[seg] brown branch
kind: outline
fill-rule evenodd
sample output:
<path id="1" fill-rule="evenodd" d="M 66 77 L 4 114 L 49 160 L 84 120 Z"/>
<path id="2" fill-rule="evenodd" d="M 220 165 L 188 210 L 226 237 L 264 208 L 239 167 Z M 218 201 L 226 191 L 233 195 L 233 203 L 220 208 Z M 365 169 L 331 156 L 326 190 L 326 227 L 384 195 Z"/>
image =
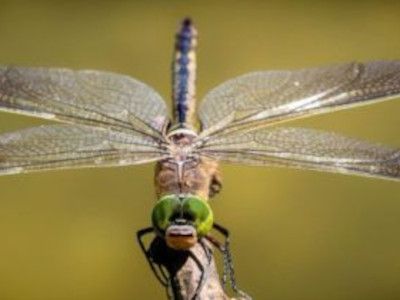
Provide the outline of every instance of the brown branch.
<path id="1" fill-rule="evenodd" d="M 214 299 L 218 300 L 249 299 L 248 297 L 242 297 L 230 298 L 225 292 L 222 286 L 216 266 L 211 243 L 203 239 L 187 251 L 182 251 L 174 250 L 168 247 L 163 239 L 156 237 L 151 244 L 149 253 L 153 262 L 157 265 L 161 265 L 168 271 L 171 296 L 174 300 L 205 300 Z"/>
<path id="2" fill-rule="evenodd" d="M 226 300 L 230 299 L 224 291 L 221 285 L 214 258 L 211 246 L 208 242 L 203 242 L 203 244 L 198 243 L 190 249 L 191 254 L 172 279 L 172 287 L 174 294 L 176 300 L 186 300 L 197 299 L 201 300 L 206 299 L 217 299 Z"/>

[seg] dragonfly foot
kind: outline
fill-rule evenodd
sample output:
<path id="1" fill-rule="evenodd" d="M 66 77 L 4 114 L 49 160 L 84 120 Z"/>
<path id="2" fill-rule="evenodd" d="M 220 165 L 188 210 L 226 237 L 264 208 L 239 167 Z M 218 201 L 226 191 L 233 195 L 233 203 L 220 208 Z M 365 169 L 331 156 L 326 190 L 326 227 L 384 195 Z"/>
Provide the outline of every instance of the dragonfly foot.
<path id="1" fill-rule="evenodd" d="M 214 223 L 213 226 L 214 229 L 224 236 L 225 240 L 224 243 L 219 242 L 217 239 L 209 235 L 206 237 L 216 248 L 220 250 L 223 256 L 223 263 L 224 269 L 223 267 L 222 284 L 225 289 L 227 280 L 229 280 L 231 288 L 235 294 L 239 296 L 239 299 L 243 299 L 250 300 L 252 299 L 248 294 L 238 288 L 236 281 L 232 256 L 230 248 L 230 242 L 229 238 L 230 234 L 228 230 L 224 227 L 218 224 Z"/>

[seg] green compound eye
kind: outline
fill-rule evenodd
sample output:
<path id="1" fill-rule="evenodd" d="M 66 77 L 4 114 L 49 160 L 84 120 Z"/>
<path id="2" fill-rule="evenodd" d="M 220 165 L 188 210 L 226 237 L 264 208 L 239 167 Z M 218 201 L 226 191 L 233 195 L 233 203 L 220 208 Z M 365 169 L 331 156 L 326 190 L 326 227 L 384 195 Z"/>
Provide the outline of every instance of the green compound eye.
<path id="1" fill-rule="evenodd" d="M 169 226 L 178 224 L 178 219 L 180 224 L 192 225 L 196 230 L 198 236 L 200 237 L 206 235 L 211 230 L 213 223 L 213 214 L 211 209 L 207 202 L 196 196 L 189 196 L 181 198 L 175 195 L 169 195 L 161 198 L 153 208 L 152 219 L 153 226 L 159 235 L 164 236 L 166 231 Z"/>
<path id="2" fill-rule="evenodd" d="M 171 219 L 172 220 L 180 215 L 182 206 L 180 199 L 176 196 L 166 196 L 161 198 L 154 207 L 152 213 L 152 220 L 153 226 L 159 234 L 164 235 L 167 228 L 171 223 Z"/>
<path id="3" fill-rule="evenodd" d="M 198 197 L 194 196 L 189 196 L 183 200 L 183 215 L 185 219 L 189 219 L 193 224 L 196 229 L 198 236 L 200 237 L 205 235 L 211 230 L 213 222 L 213 214 L 211 209 L 207 202 Z"/>

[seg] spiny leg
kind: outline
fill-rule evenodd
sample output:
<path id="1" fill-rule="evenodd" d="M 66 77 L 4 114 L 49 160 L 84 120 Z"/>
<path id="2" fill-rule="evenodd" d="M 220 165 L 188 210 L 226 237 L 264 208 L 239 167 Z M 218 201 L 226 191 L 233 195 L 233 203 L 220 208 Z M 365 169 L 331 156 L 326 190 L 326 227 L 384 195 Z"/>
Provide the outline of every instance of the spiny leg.
<path id="1" fill-rule="evenodd" d="M 246 299 L 251 299 L 251 297 L 237 287 L 235 276 L 233 261 L 231 252 L 230 247 L 230 240 L 229 238 L 230 234 L 228 230 L 224 227 L 214 222 L 213 228 L 225 237 L 225 241 L 222 245 L 218 240 L 211 236 L 207 236 L 207 239 L 212 243 L 222 252 L 223 256 L 223 262 L 224 266 L 222 282 L 224 288 L 228 277 L 230 282 L 232 290 L 237 294 L 241 296 Z"/>
<path id="2" fill-rule="evenodd" d="M 213 246 L 219 250 L 223 255 L 224 264 L 223 268 L 222 285 L 225 290 L 227 278 L 227 270 L 226 266 L 225 259 L 226 256 L 224 255 L 225 247 L 223 244 L 214 237 L 211 235 L 207 235 L 205 238 L 210 242 L 211 242 Z"/>
<path id="3" fill-rule="evenodd" d="M 192 300 L 198 300 L 199 295 L 204 285 L 206 276 L 205 277 L 205 272 L 206 272 L 204 267 L 199 260 L 191 251 L 189 255 L 191 257 L 198 267 L 201 273 L 201 274 L 198 286 L 197 285 L 196 291 L 192 298 Z"/>
<path id="4" fill-rule="evenodd" d="M 176 250 L 169 248 L 170 252 L 173 256 L 168 256 L 168 258 L 172 264 L 167 266 L 167 270 L 171 273 L 171 284 L 172 291 L 176 299 L 181 299 L 179 291 L 181 283 L 178 278 L 177 274 L 183 265 L 180 263 L 178 267 L 174 265 L 173 261 L 177 256 L 177 253 L 179 257 L 184 258 L 185 263 L 188 258 L 191 258 L 199 270 L 200 272 L 200 278 L 196 288 L 193 295 L 191 296 L 190 300 L 199 300 L 200 293 L 203 288 L 207 278 L 206 275 L 206 271 L 210 262 L 212 258 L 212 253 L 210 256 L 211 249 L 200 240 L 199 243 L 205 253 L 207 260 L 208 265 L 206 266 L 202 263 L 198 256 L 190 250 Z"/>
<path id="5" fill-rule="evenodd" d="M 154 231 L 153 227 L 148 227 L 143 229 L 142 229 L 137 232 L 137 240 L 139 244 L 141 249 L 144 254 L 149 265 L 153 273 L 157 279 L 164 287 L 168 289 L 169 285 L 169 276 L 166 275 L 161 265 L 155 262 L 151 252 L 147 249 L 142 238 L 146 235 L 151 234 L 149 233 L 154 233 Z"/>
<path id="6" fill-rule="evenodd" d="M 199 269 L 201 273 L 201 275 L 198 286 L 196 289 L 195 295 L 194 295 L 193 299 L 197 299 L 201 291 L 202 290 L 207 279 L 208 272 L 207 271 L 212 260 L 212 251 L 208 245 L 204 243 L 204 239 L 199 239 L 199 244 L 201 245 L 205 255 L 206 255 L 208 264 L 207 263 L 207 268 L 205 268 L 197 257 L 190 250 L 190 252 L 189 256 L 194 260 Z"/>
<path id="7" fill-rule="evenodd" d="M 171 292 L 175 294 L 174 289 L 171 290 L 171 282 L 174 281 L 173 287 L 179 286 L 179 282 L 175 281 L 176 277 L 167 275 L 165 271 L 164 266 L 166 267 L 169 273 L 174 273 L 177 271 L 169 264 L 176 258 L 174 253 L 179 252 L 179 257 L 190 257 L 199 269 L 201 274 L 198 286 L 191 300 L 198 300 L 199 295 L 206 281 L 206 268 L 194 253 L 190 250 L 184 251 L 178 251 L 167 247 L 164 240 L 158 237 L 154 238 L 150 246 L 147 250 L 143 238 L 143 237 L 155 231 L 151 226 L 138 231 L 137 234 L 138 243 L 148 262 L 152 271 L 160 283 L 166 288 L 168 299 L 173 299 Z M 204 251 L 207 258 L 208 264 L 211 262 L 212 256 L 211 249 L 204 244 L 204 241 L 200 240 L 199 243 Z M 158 249 L 163 253 L 159 253 Z"/>

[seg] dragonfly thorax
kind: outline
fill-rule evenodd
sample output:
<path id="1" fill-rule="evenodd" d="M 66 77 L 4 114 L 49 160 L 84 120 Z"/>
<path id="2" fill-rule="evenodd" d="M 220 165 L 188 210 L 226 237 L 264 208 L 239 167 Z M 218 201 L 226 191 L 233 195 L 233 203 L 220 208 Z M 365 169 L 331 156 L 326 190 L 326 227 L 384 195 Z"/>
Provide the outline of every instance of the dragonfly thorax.
<path id="1" fill-rule="evenodd" d="M 197 137 L 197 133 L 190 129 L 184 128 L 180 128 L 172 131 L 168 133 L 166 137 L 169 143 L 170 158 L 175 161 L 178 165 L 184 163 L 188 160 L 193 160 L 194 157 L 193 152 L 193 142 Z"/>
<path id="2" fill-rule="evenodd" d="M 155 176 L 157 195 L 159 197 L 168 194 L 192 194 L 200 196 L 207 200 L 212 193 L 210 193 L 210 187 L 213 181 L 214 175 L 217 171 L 217 162 L 202 156 L 196 150 L 195 144 L 197 137 L 196 132 L 180 129 L 178 129 L 171 132 L 167 137 L 169 154 L 167 158 L 157 163 Z"/>

